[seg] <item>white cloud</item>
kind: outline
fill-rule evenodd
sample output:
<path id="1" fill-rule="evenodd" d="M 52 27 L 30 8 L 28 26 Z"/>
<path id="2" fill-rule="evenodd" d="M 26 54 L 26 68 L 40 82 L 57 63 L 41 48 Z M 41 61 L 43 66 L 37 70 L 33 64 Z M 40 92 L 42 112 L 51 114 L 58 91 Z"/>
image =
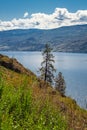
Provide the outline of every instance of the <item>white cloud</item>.
<path id="1" fill-rule="evenodd" d="M 25 12 L 24 14 L 24 18 L 25 18 L 29 15 L 28 12 Z"/>
<path id="2" fill-rule="evenodd" d="M 87 24 L 87 10 L 78 10 L 77 12 L 73 13 L 69 12 L 66 8 L 56 8 L 54 12 L 52 14 L 38 13 L 32 14 L 30 18 L 25 18 L 28 16 L 28 12 L 27 11 L 24 15 L 24 18 L 18 19 L 15 18 L 10 21 L 4 21 L 0 20 L 0 31 L 6 30 L 17 29 L 27 29 L 32 28 L 45 29 L 49 29 L 58 28 L 64 26 L 78 25 L 83 24 Z"/>

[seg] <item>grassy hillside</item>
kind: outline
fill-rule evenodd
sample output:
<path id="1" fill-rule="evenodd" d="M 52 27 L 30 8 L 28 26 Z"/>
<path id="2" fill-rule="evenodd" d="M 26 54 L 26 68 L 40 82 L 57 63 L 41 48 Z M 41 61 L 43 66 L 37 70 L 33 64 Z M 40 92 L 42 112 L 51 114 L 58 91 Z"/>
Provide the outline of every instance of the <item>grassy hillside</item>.
<path id="1" fill-rule="evenodd" d="M 77 105 L 75 101 L 67 97 L 63 97 L 55 90 L 53 88 L 42 81 L 41 81 L 32 73 L 28 75 L 25 71 L 24 73 L 17 72 L 5 66 L 1 65 L 0 68 L 0 130 L 87 130 L 87 111 L 82 109 L 78 106 Z M 5 57 L 3 57 L 4 59 L 4 63 L 5 61 Z M 12 60 L 7 57 L 7 59 Z M 14 65 L 13 69 L 15 67 L 15 63 Z"/>

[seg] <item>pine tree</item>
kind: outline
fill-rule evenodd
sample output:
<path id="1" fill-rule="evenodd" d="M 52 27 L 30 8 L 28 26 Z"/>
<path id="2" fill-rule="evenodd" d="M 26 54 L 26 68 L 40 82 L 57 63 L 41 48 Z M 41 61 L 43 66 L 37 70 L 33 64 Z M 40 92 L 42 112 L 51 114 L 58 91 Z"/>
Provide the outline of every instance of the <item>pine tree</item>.
<path id="1" fill-rule="evenodd" d="M 52 53 L 52 49 L 48 43 L 47 45 L 46 43 L 45 48 L 42 53 L 43 59 L 42 63 L 41 64 L 40 73 L 41 71 L 41 77 L 40 75 L 41 79 L 42 79 L 46 82 L 50 83 L 51 84 L 52 84 L 54 77 L 55 68 L 54 68 L 53 64 L 55 61 L 54 62 L 54 57 Z"/>
<path id="2" fill-rule="evenodd" d="M 56 90 L 58 90 L 63 97 L 65 94 L 66 85 L 65 82 L 64 77 L 63 77 L 61 72 L 59 72 L 57 78 L 56 76 L 55 85 Z"/>

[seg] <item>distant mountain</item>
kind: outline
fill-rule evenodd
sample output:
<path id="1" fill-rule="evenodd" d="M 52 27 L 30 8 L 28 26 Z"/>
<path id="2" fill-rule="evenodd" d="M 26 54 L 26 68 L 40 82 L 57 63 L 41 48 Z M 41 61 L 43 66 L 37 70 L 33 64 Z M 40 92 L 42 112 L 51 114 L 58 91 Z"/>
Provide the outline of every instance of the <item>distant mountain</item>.
<path id="1" fill-rule="evenodd" d="M 77 26 L 72 26 L 57 28 L 58 29 L 44 30 L 36 29 L 18 30 L 2 31 L 0 33 L 0 50 L 1 50 L 10 51 L 8 50 L 17 51 L 41 51 L 44 47 L 45 43 L 47 43 L 49 42 L 52 46 L 54 50 L 54 51 L 67 52 L 74 52 L 87 53 L 87 25 L 75 25 Z"/>

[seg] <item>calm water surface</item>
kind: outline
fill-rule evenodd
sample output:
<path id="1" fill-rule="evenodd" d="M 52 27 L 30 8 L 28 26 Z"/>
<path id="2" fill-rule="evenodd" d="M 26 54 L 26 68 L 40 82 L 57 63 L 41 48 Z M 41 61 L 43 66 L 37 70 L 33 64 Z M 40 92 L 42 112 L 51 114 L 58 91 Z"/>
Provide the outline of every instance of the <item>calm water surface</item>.
<path id="1" fill-rule="evenodd" d="M 71 97 L 76 100 L 79 105 L 84 108 L 87 108 L 87 54 L 78 54 L 74 53 L 76 54 L 70 53 L 59 53 L 55 52 L 53 53 L 55 57 L 55 65 L 54 63 L 56 70 L 57 70 L 55 76 L 60 71 L 62 72 L 65 79 L 67 88 L 66 89 L 66 95 Z M 8 55 L 8 56 L 12 57 L 17 58 L 18 61 L 22 63 L 25 67 L 30 69 L 35 73 L 38 75 L 39 74 L 38 71 L 40 67 L 40 65 L 42 61 L 42 57 L 41 52 L 0 52 L 2 54 Z"/>

